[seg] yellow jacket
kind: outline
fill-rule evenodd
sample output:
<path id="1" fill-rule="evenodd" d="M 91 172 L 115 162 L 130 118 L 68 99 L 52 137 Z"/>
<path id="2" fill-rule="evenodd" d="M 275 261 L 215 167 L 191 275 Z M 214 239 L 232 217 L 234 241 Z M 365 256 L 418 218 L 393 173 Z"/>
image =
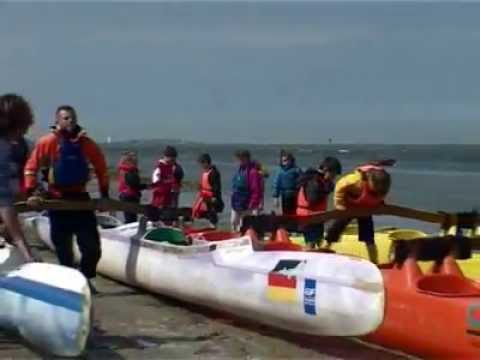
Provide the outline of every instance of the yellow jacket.
<path id="1" fill-rule="evenodd" d="M 336 184 L 334 196 L 334 204 L 336 209 L 341 210 L 345 210 L 348 206 L 348 199 L 357 198 L 359 197 L 362 191 L 362 187 L 363 177 L 361 171 L 356 170 L 351 173 L 347 174 L 338 180 Z"/>

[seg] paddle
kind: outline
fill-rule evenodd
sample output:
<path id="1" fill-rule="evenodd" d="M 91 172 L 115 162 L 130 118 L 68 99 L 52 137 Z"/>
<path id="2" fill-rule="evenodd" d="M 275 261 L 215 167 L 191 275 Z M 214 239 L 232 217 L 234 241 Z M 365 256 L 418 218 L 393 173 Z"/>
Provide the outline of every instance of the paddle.
<path id="1" fill-rule="evenodd" d="M 308 216 L 286 216 L 268 215 L 252 216 L 246 217 L 243 221 L 242 231 L 246 231 L 250 227 L 260 233 L 268 232 L 280 227 L 291 228 L 289 227 L 312 225 L 324 223 L 336 219 L 341 219 L 363 217 L 373 215 L 381 215 L 394 216 L 427 222 L 441 224 L 444 229 L 457 224 L 466 227 L 471 227 L 480 224 L 480 217 L 475 213 L 463 213 L 459 214 L 437 213 L 394 205 L 385 205 L 372 210 L 362 210 L 358 209 L 344 210 L 334 210 L 319 214 Z"/>
<path id="2" fill-rule="evenodd" d="M 24 202 L 17 202 L 15 205 L 17 212 L 39 211 L 48 210 L 76 211 L 83 210 L 88 210 L 93 211 L 97 210 L 104 211 L 118 211 L 142 214 L 153 221 L 164 220 L 175 220 L 182 216 L 186 220 L 191 219 L 192 209 L 188 207 L 174 208 L 159 209 L 150 205 L 146 205 L 131 203 L 110 199 L 93 199 L 88 201 L 60 200 L 45 200 L 40 203 L 39 206 L 31 206 Z"/>

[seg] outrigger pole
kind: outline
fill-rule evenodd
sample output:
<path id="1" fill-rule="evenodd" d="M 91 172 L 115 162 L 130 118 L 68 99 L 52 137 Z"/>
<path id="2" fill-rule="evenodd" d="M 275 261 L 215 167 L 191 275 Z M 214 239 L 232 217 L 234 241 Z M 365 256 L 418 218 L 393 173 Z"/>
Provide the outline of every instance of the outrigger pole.
<path id="1" fill-rule="evenodd" d="M 244 228 L 261 226 L 267 229 L 272 227 L 276 228 L 284 226 L 303 226 L 324 223 L 332 220 L 339 219 L 363 217 L 372 215 L 383 216 L 391 216 L 438 224 L 445 229 L 455 225 L 466 227 L 480 226 L 480 217 L 477 212 L 459 213 L 433 212 L 394 205 L 385 205 L 373 210 L 334 210 L 319 214 L 308 216 L 267 215 L 249 216 L 244 219 Z M 162 217 L 178 217 L 182 216 L 186 219 L 191 217 L 191 207 L 185 207 L 174 209 L 159 209 L 149 205 L 128 203 L 111 199 L 95 199 L 86 201 L 43 200 L 38 206 L 33 207 L 24 202 L 15 203 L 15 208 L 19 212 L 50 210 L 90 210 L 113 211 L 122 211 L 143 214 L 149 218 Z"/>

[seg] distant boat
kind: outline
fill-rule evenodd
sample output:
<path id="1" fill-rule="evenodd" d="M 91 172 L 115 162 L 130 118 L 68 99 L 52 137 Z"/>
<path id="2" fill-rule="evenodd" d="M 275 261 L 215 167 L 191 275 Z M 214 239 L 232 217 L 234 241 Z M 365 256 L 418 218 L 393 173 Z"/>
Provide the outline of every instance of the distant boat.
<path id="1" fill-rule="evenodd" d="M 107 138 L 107 144 L 111 144 L 112 140 L 112 139 L 109 135 Z"/>
<path id="2" fill-rule="evenodd" d="M 341 153 L 350 153 L 350 150 L 346 149 L 339 149 L 338 152 Z"/>

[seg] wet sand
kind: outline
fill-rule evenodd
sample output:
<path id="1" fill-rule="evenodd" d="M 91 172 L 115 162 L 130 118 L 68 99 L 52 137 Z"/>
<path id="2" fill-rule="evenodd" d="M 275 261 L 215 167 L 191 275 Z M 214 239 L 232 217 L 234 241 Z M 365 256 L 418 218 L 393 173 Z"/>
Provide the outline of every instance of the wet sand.
<path id="1" fill-rule="evenodd" d="M 97 288 L 100 292 L 95 301 L 95 329 L 91 341 L 83 358 L 88 359 L 270 359 L 278 358 L 297 359 L 380 359 L 390 360 L 405 359 L 405 357 L 366 347 L 349 339 L 310 337 L 297 335 L 246 322 L 213 312 L 209 310 L 134 289 L 102 277 L 96 279 Z M 41 356 L 21 343 L 17 336 L 0 332 L 0 359 L 44 359 L 49 357 Z M 43 247 L 37 246 L 45 261 L 54 261 L 54 256 Z"/>

